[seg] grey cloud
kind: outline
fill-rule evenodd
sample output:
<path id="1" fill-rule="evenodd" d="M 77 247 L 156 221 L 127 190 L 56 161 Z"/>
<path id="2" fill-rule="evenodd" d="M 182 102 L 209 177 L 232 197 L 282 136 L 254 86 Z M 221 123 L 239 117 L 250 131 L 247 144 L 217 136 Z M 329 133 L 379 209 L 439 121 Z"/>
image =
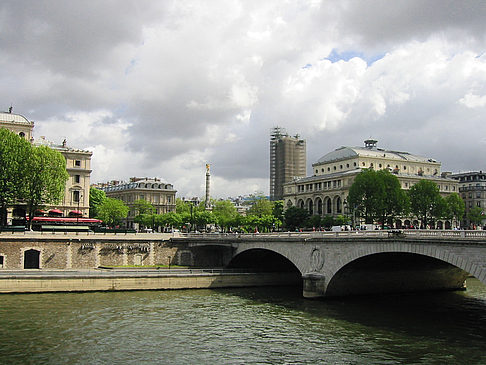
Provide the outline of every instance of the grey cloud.
<path id="1" fill-rule="evenodd" d="M 486 3 L 481 0 L 462 1 L 446 0 L 397 0 L 393 1 L 381 0 L 370 0 L 368 1 L 351 1 L 341 2 L 341 10 L 338 25 L 339 32 L 355 38 L 360 44 L 373 48 L 385 48 L 396 42 L 405 42 L 413 39 L 424 42 L 430 35 L 436 33 L 442 34 L 453 33 L 448 36 L 456 37 L 464 43 L 466 37 L 471 37 L 484 46 L 486 39 Z"/>

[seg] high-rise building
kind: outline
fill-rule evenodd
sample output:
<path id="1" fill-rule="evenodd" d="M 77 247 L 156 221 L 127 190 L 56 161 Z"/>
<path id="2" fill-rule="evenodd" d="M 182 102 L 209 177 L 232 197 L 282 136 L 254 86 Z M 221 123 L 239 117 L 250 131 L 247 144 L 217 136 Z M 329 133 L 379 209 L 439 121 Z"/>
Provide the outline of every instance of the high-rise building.
<path id="1" fill-rule="evenodd" d="M 284 128 L 276 127 L 271 130 L 270 149 L 270 199 L 273 201 L 283 199 L 283 184 L 293 180 L 295 177 L 306 177 L 306 141 L 300 138 L 299 135 L 289 136 Z"/>

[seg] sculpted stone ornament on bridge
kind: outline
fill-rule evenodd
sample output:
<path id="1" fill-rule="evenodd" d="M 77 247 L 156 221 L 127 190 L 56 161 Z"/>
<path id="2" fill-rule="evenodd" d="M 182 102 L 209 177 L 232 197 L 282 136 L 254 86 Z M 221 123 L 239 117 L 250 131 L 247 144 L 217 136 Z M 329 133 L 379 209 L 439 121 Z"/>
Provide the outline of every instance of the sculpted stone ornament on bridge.
<path id="1" fill-rule="evenodd" d="M 320 249 L 316 247 L 311 251 L 310 260 L 310 266 L 313 272 L 317 272 L 321 270 L 324 264 L 324 257 Z"/>
<path id="2" fill-rule="evenodd" d="M 324 262 L 324 255 L 321 250 L 317 246 L 311 251 L 310 258 L 310 267 L 312 272 L 304 274 L 302 277 L 303 281 L 303 296 L 307 298 L 318 298 L 324 296 L 326 288 L 325 281 L 325 276 L 319 272 L 323 268 Z"/>

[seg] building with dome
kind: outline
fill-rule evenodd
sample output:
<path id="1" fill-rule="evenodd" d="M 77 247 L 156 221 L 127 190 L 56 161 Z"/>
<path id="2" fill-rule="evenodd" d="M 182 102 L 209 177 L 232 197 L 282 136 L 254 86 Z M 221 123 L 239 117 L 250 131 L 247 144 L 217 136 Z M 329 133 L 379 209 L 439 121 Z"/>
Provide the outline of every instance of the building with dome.
<path id="1" fill-rule="evenodd" d="M 62 202 L 56 205 L 47 205 L 45 208 L 45 215 L 50 211 L 55 211 L 57 215 L 81 217 L 89 217 L 89 197 L 91 166 L 90 165 L 92 152 L 75 148 L 68 145 L 66 140 L 59 144 L 54 143 L 48 140 L 44 136 L 34 140 L 33 134 L 34 122 L 30 121 L 25 117 L 19 114 L 12 113 L 12 108 L 7 112 L 0 112 L 0 128 L 6 128 L 28 140 L 35 145 L 45 145 L 60 152 L 66 158 L 66 167 L 69 177 L 66 183 L 64 196 Z M 11 208 L 8 215 L 9 224 L 22 224 L 25 219 L 25 207 L 20 204 Z"/>
<path id="2" fill-rule="evenodd" d="M 377 170 L 386 169 L 396 175 L 401 185 L 402 189 L 407 190 L 416 183 L 423 179 L 431 180 L 437 184 L 443 196 L 458 191 L 458 181 L 448 177 L 448 173 L 441 173 L 441 163 L 433 159 L 416 155 L 409 153 L 378 148 L 376 140 L 369 139 L 365 141 L 363 147 L 341 147 L 325 155 L 312 165 L 314 175 L 298 179 L 284 184 L 284 202 L 286 207 L 295 206 L 306 209 L 310 214 L 317 214 L 322 216 L 329 215 L 337 216 L 345 214 L 352 215 L 351 208 L 347 206 L 347 196 L 355 177 L 364 169 L 372 168 Z M 418 225 L 418 221 L 398 220 L 395 225 L 399 227 Z M 451 228 L 451 222 L 437 222 L 437 228 Z"/>

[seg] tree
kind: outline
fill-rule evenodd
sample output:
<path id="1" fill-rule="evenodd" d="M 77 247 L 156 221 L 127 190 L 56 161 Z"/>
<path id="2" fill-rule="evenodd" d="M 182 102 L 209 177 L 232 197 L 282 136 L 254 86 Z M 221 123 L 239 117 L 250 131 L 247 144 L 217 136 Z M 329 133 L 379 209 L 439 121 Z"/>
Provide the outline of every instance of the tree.
<path id="1" fill-rule="evenodd" d="M 98 208 L 106 199 L 106 195 L 104 191 L 93 187 L 91 187 L 90 190 L 90 195 L 89 199 L 90 207 L 89 217 L 92 218 L 97 216 L 98 214 Z"/>
<path id="2" fill-rule="evenodd" d="M 179 214 L 175 212 L 170 212 L 157 216 L 157 224 L 161 226 L 171 227 L 175 227 L 180 228 L 182 225 L 184 221 L 182 219 L 181 214 Z"/>
<path id="3" fill-rule="evenodd" d="M 311 228 L 319 228 L 321 227 L 322 221 L 321 217 L 318 215 L 313 215 L 309 217 L 307 221 L 307 227 Z"/>
<path id="4" fill-rule="evenodd" d="M 106 198 L 102 204 L 98 208 L 98 218 L 104 221 L 108 226 L 113 227 L 121 222 L 122 219 L 126 217 L 129 210 L 128 206 L 126 206 L 124 202 L 118 199 Z"/>
<path id="5" fill-rule="evenodd" d="M 7 207 L 13 203 L 18 199 L 22 197 L 22 191 L 26 182 L 26 168 L 28 159 L 31 152 L 31 146 L 29 142 L 10 131 L 2 128 L 0 131 L 0 225 L 6 225 L 7 221 Z"/>
<path id="6" fill-rule="evenodd" d="M 303 227 L 309 215 L 307 211 L 307 210 L 293 206 L 287 209 L 284 214 L 285 224 L 288 229 L 293 231 L 294 230 L 299 227 Z"/>
<path id="7" fill-rule="evenodd" d="M 378 218 L 382 217 L 385 211 L 384 205 L 385 187 L 385 183 L 378 173 L 372 169 L 363 169 L 356 177 L 350 188 L 348 196 L 348 203 L 352 211 L 357 213 L 357 215 L 364 218 L 366 224 L 371 224 Z"/>
<path id="8" fill-rule="evenodd" d="M 216 219 L 217 224 L 223 229 L 228 228 L 234 223 L 235 218 L 238 214 L 234 205 L 230 201 L 226 200 L 224 201 L 216 201 L 213 208 L 213 213 Z"/>
<path id="9" fill-rule="evenodd" d="M 465 210 L 465 204 L 461 197 L 456 193 L 452 193 L 445 198 L 445 200 L 447 204 L 448 218 L 455 220 L 455 224 L 456 228 L 459 224 L 457 223 L 463 218 Z"/>
<path id="10" fill-rule="evenodd" d="M 144 199 L 138 199 L 133 202 L 133 205 L 136 211 L 139 215 L 146 214 L 153 214 L 155 211 L 155 209 L 151 203 Z"/>
<path id="11" fill-rule="evenodd" d="M 261 197 L 261 198 L 254 201 L 253 205 L 249 208 L 248 213 L 250 215 L 254 215 L 260 217 L 264 216 L 265 215 L 272 215 L 273 211 L 274 204 L 270 201 L 264 197 Z"/>
<path id="12" fill-rule="evenodd" d="M 408 195 L 401 188 L 398 178 L 387 170 L 381 170 L 376 173 L 376 177 L 383 182 L 383 187 L 384 189 L 381 203 L 380 204 L 379 216 L 381 221 L 382 229 L 386 223 L 393 225 L 396 217 L 409 212 L 409 202 Z"/>
<path id="13" fill-rule="evenodd" d="M 284 218 L 284 201 L 280 200 L 281 201 L 274 201 L 273 204 L 273 208 L 272 212 L 273 216 L 281 222 L 283 222 Z"/>
<path id="14" fill-rule="evenodd" d="M 445 205 L 444 201 L 439 192 L 439 187 L 433 181 L 425 180 L 421 180 L 409 189 L 409 193 L 411 212 L 420 219 L 424 228 L 426 228 L 430 220 L 442 216 Z"/>
<path id="15" fill-rule="evenodd" d="M 474 207 L 470 209 L 467 215 L 467 217 L 470 223 L 474 225 L 481 225 L 482 221 L 485 217 L 484 218 L 484 213 L 481 207 Z"/>
<path id="16" fill-rule="evenodd" d="M 65 185 L 69 176 L 66 170 L 66 161 L 60 152 L 54 150 L 46 146 L 39 146 L 37 147 L 32 147 L 31 153 L 26 165 L 27 172 L 26 173 L 27 178 L 24 184 L 24 200 L 27 205 L 27 209 L 29 216 L 29 227 L 36 210 L 47 204 L 55 204 L 61 201 L 64 195 Z"/>

